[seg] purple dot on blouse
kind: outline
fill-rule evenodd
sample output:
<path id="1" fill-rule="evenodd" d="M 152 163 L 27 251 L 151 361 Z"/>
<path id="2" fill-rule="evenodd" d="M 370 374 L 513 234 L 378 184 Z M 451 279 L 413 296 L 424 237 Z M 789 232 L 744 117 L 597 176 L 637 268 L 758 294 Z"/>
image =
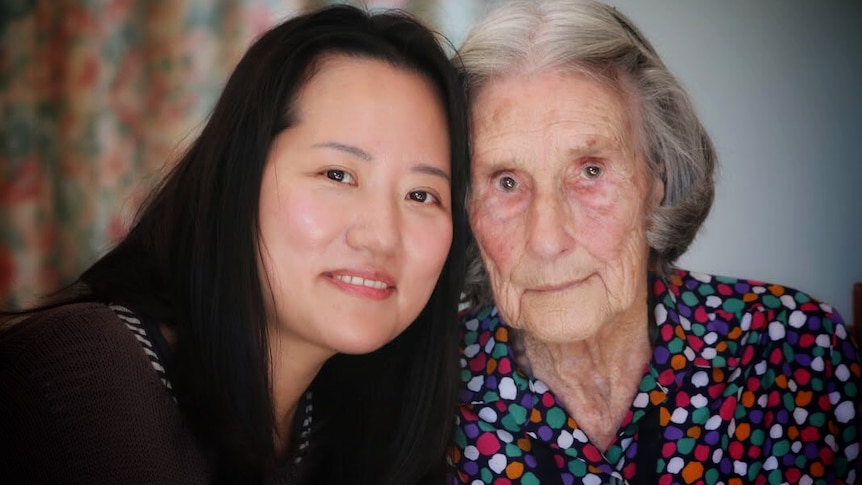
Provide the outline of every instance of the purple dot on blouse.
<path id="1" fill-rule="evenodd" d="M 540 438 L 545 441 L 550 441 L 551 437 L 552 439 L 553 433 L 552 431 L 548 426 L 544 425 L 539 428 L 537 435 L 538 434 L 539 438 Z"/>
<path id="2" fill-rule="evenodd" d="M 564 485 L 572 485 L 574 482 L 574 476 L 568 473 L 563 473 L 561 476 Z"/>
<path id="3" fill-rule="evenodd" d="M 527 467 L 530 468 L 534 468 L 537 466 L 537 462 L 535 458 L 532 454 L 528 453 L 524 455 L 524 461 Z"/>
<path id="4" fill-rule="evenodd" d="M 789 418 L 788 410 L 782 409 L 776 413 L 775 417 L 775 421 L 780 424 L 785 424 L 789 422 L 788 418 Z"/>
<path id="5" fill-rule="evenodd" d="M 680 314 L 681 315 L 687 318 L 691 317 L 693 312 L 692 311 L 689 307 L 682 304 L 678 304 L 677 308 Z"/>
<path id="6" fill-rule="evenodd" d="M 684 437 L 683 431 L 678 428 L 674 426 L 667 426 L 664 431 L 664 435 L 665 439 L 672 440 L 678 440 Z"/>
<path id="7" fill-rule="evenodd" d="M 714 430 L 707 432 L 703 438 L 705 443 L 709 445 L 713 445 L 717 444 L 720 438 L 720 434 L 717 431 Z"/>
<path id="8" fill-rule="evenodd" d="M 809 443 L 805 448 L 805 454 L 806 458 L 811 459 L 817 458 L 819 455 L 819 450 L 818 446 L 814 443 Z"/>
<path id="9" fill-rule="evenodd" d="M 701 283 L 699 281 L 692 279 L 690 279 L 685 282 L 686 289 L 693 290 L 698 287 Z"/>
<path id="10" fill-rule="evenodd" d="M 748 412 L 748 417 L 752 424 L 759 424 L 762 420 L 763 416 L 763 412 L 757 409 L 753 409 Z"/>
<path id="11" fill-rule="evenodd" d="M 475 438 L 479 436 L 480 431 L 477 425 L 473 423 L 469 423 L 464 426 L 464 432 L 466 436 L 470 438 Z"/>
<path id="12" fill-rule="evenodd" d="M 821 320 L 819 316 L 809 316 L 807 319 L 807 327 L 811 330 L 819 330 L 821 327 Z"/>
<path id="13" fill-rule="evenodd" d="M 659 346 L 655 349 L 654 354 L 654 358 L 658 364 L 664 364 L 668 362 L 669 356 L 668 348 Z"/>
<path id="14" fill-rule="evenodd" d="M 720 469 L 723 474 L 727 474 L 730 473 L 733 467 L 732 466 L 731 460 L 725 455 L 721 460 L 720 464 L 719 465 Z"/>
<path id="15" fill-rule="evenodd" d="M 708 330 L 713 331 L 721 335 L 726 335 L 728 332 L 728 326 L 726 322 L 721 320 L 712 320 L 706 324 Z"/>
<path id="16" fill-rule="evenodd" d="M 478 463 L 474 461 L 463 461 L 462 464 L 464 471 L 467 475 L 476 475 L 478 472 Z"/>
<path id="17" fill-rule="evenodd" d="M 492 375 L 485 377 L 485 385 L 487 389 L 497 389 L 497 385 L 498 385 L 496 376 Z"/>
<path id="18" fill-rule="evenodd" d="M 786 332 L 785 337 L 785 339 L 789 345 L 797 345 L 799 340 L 799 336 L 797 332 L 789 331 L 791 332 Z"/>
<path id="19" fill-rule="evenodd" d="M 521 401 L 521 405 L 526 408 L 532 408 L 534 403 L 534 396 L 530 393 L 529 392 L 524 394 Z"/>
<path id="20" fill-rule="evenodd" d="M 811 362 L 811 356 L 801 352 L 794 355 L 794 359 L 796 363 L 804 367 L 808 367 Z"/>
<path id="21" fill-rule="evenodd" d="M 741 282 L 737 282 L 734 286 L 734 288 L 735 292 L 740 293 L 746 293 L 750 290 L 750 286 L 746 283 Z"/>

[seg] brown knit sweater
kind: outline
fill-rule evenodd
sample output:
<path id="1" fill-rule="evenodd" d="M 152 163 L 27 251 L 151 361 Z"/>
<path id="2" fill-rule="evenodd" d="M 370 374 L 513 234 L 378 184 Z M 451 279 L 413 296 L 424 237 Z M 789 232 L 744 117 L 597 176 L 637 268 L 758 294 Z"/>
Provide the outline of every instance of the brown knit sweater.
<path id="1" fill-rule="evenodd" d="M 210 465 L 203 451 L 187 428 L 176 404 L 135 337 L 113 311 L 103 304 L 86 303 L 70 305 L 42 313 L 16 325 L 0 337 L 0 483 L 161 484 L 191 484 L 211 482 Z"/>

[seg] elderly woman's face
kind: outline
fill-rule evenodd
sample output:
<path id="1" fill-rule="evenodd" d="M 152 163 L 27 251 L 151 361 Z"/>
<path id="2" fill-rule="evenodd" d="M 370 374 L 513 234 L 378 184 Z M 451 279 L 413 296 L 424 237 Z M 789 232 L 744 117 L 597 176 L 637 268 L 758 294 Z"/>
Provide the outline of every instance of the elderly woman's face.
<path id="1" fill-rule="evenodd" d="M 645 234 L 648 215 L 661 198 L 662 184 L 654 181 L 638 152 L 630 123 L 630 108 L 616 91 L 581 74 L 551 72 L 527 76 L 515 75 L 496 80 L 479 91 L 473 107 L 474 149 L 470 218 L 502 317 L 513 327 L 523 329 L 542 341 L 562 343 L 598 336 L 601 329 L 630 318 L 646 320 L 646 275 L 649 250 Z"/>

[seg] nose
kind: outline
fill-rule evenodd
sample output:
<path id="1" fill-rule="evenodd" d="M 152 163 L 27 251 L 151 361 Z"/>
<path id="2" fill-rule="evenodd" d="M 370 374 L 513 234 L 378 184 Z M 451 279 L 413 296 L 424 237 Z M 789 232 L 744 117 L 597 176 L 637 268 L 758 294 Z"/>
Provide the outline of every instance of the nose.
<path id="1" fill-rule="evenodd" d="M 553 193 L 537 193 L 532 200 L 527 214 L 526 235 L 526 250 L 540 259 L 553 259 L 574 247 L 575 239 L 572 231 L 573 223 L 573 215 L 569 210 L 564 195 Z"/>
<path id="2" fill-rule="evenodd" d="M 347 229 L 346 236 L 347 244 L 352 248 L 383 254 L 388 254 L 395 250 L 401 240 L 401 229 L 399 218 L 398 204 L 383 197 L 370 195 L 364 204 L 358 204 L 350 210 L 355 210 L 355 216 Z"/>

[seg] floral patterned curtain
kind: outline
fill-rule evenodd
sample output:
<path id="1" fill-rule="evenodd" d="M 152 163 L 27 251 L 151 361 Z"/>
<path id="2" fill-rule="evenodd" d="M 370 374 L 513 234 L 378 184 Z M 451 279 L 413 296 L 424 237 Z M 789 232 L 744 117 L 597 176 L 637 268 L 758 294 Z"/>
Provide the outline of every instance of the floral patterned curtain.
<path id="1" fill-rule="evenodd" d="M 33 302 L 39 296 L 69 283 L 124 233 L 141 200 L 205 120 L 230 71 L 253 39 L 278 21 L 302 9 L 332 2 L 304 0 L 1 0 L 0 5 L 0 306 L 16 308 Z M 367 7 L 402 7 L 434 23 L 434 16 L 461 11 L 457 1 L 364 1 Z"/>

